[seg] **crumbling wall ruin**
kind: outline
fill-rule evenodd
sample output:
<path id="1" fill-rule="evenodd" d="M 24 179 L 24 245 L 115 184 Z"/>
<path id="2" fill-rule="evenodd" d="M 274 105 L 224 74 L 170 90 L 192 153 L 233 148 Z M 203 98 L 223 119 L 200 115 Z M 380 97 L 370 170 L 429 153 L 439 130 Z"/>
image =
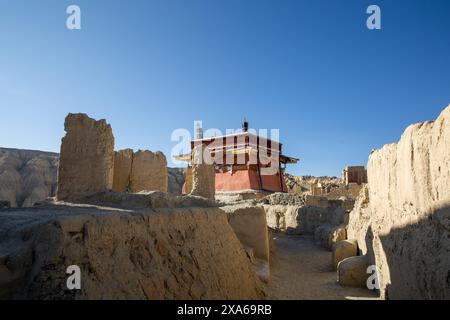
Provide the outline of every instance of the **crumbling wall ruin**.
<path id="1" fill-rule="evenodd" d="M 156 208 L 133 211 L 80 205 L 75 206 L 54 204 L 16 211 L 1 212 L 0 218 L 0 299 L 261 299 L 265 297 L 264 289 L 232 228 L 228 223 L 226 213 L 218 208 L 209 207 L 171 208 Z M 81 290 L 68 290 L 66 284 L 67 279 L 66 268 L 71 265 L 79 265 L 81 273 Z"/>
<path id="2" fill-rule="evenodd" d="M 130 148 L 114 152 L 114 139 L 111 127 L 105 120 L 96 121 L 83 114 L 70 114 L 66 117 L 65 126 L 66 134 L 62 141 L 59 167 L 58 172 L 58 184 L 57 199 L 71 202 L 77 202 L 86 197 L 94 194 L 111 190 L 118 192 L 162 191 L 167 193 L 168 185 L 167 161 L 163 153 L 158 151 L 154 153 L 147 150 L 141 150 L 134 152 Z"/>
<path id="3" fill-rule="evenodd" d="M 192 184 L 193 180 L 192 173 L 192 167 L 187 167 L 185 173 L 185 182 L 183 188 L 183 192 L 184 194 L 188 194 L 192 192 Z"/>
<path id="4" fill-rule="evenodd" d="M 0 217 L 0 298 L 13 299 L 260 299 L 265 297 L 264 289 L 258 277 L 263 278 L 255 265 L 255 260 L 262 259 L 266 262 L 264 270 L 268 272 L 269 248 L 267 226 L 263 207 L 239 208 L 227 213 L 217 207 L 214 197 L 214 165 L 206 163 L 194 163 L 193 195 L 179 197 L 160 191 L 167 191 L 167 164 L 164 155 L 159 152 L 125 150 L 114 153 L 114 141 L 111 128 L 104 120 L 96 121 L 83 114 L 68 114 L 65 125 L 67 135 L 62 139 L 57 200 L 47 200 L 32 209 L 2 210 Z M 67 266 L 77 265 L 83 274 L 81 290 L 70 291 L 66 286 Z M 247 234 L 249 224 L 263 233 Z M 245 243 L 250 244 L 252 255 L 245 247 Z"/>
<path id="5" fill-rule="evenodd" d="M 292 234 L 315 234 L 317 227 L 323 226 L 321 233 L 325 230 L 329 231 L 331 237 L 337 226 L 347 222 L 348 217 L 347 208 L 353 205 L 353 200 L 330 200 L 325 197 L 284 193 L 275 193 L 265 197 L 261 201 L 264 205 L 268 226 L 274 229 L 286 232 Z M 318 239 L 319 242 L 328 243 L 328 241 Z M 322 238 L 318 233 L 317 237 Z"/>
<path id="6" fill-rule="evenodd" d="M 346 222 L 346 214 L 344 209 L 337 207 L 331 207 L 323 208 L 310 206 L 276 205 L 264 205 L 266 213 L 267 221 L 269 227 L 292 234 L 313 234 L 319 226 L 324 225 L 337 226 Z"/>
<path id="7" fill-rule="evenodd" d="M 356 199 L 360 191 L 365 184 L 366 183 L 360 184 L 354 183 L 350 183 L 346 185 L 342 185 L 337 188 L 332 189 L 329 193 L 325 195 L 329 198 L 333 198 L 346 197 L 350 199 Z"/>
<path id="8" fill-rule="evenodd" d="M 66 134 L 62 139 L 58 171 L 58 184 L 56 196 L 60 200 L 71 202 L 75 202 L 84 197 L 100 192 L 111 190 L 113 183 L 114 149 L 114 139 L 111 127 L 104 119 L 97 121 L 88 117 L 86 114 L 70 114 L 66 117 L 64 126 Z"/>
<path id="9" fill-rule="evenodd" d="M 244 245 L 253 249 L 255 257 L 268 261 L 270 257 L 269 246 L 268 231 L 265 212 L 263 207 L 246 204 L 242 204 L 238 205 L 233 205 L 221 207 L 227 214 L 229 223 L 240 240 Z"/>
<path id="10" fill-rule="evenodd" d="M 403 134 L 399 142 L 387 145 L 371 154 L 368 164 L 368 190 L 361 190 L 361 198 L 350 215 L 348 230 L 349 239 L 356 238 L 361 253 L 366 254 L 371 263 L 376 264 L 379 271 L 380 290 L 382 297 L 393 299 L 450 299 L 450 187 L 450 106 L 448 106 L 434 122 L 430 121 L 409 126 Z"/>
<path id="11" fill-rule="evenodd" d="M 156 190 L 160 191 L 167 192 L 168 186 L 167 163 L 166 158 L 163 153 L 158 151 L 154 153 L 147 150 L 140 150 L 133 154 L 133 158 L 131 172 L 131 185 L 133 192 Z"/>
<path id="12" fill-rule="evenodd" d="M 342 174 L 342 178 L 346 186 L 353 183 L 359 185 L 364 184 L 362 183 L 367 183 L 367 171 L 364 166 L 348 166 L 343 170 Z"/>
<path id="13" fill-rule="evenodd" d="M 123 150 L 115 151 L 114 164 L 113 186 L 112 189 L 113 191 L 117 192 L 132 191 L 128 190 L 130 186 L 131 170 L 133 159 L 133 149 L 125 149 Z"/>
<path id="14" fill-rule="evenodd" d="M 209 152 L 203 144 L 198 146 L 194 147 L 193 153 L 192 174 L 192 189 L 191 194 L 201 196 L 207 198 L 214 199 L 215 195 L 215 167 Z"/>
<path id="15" fill-rule="evenodd" d="M 272 251 L 275 245 L 270 243 L 269 233 L 264 207 L 243 202 L 243 203 L 221 207 L 221 209 L 227 213 L 228 222 L 243 246 L 246 253 L 253 265 L 254 269 L 261 280 L 267 283 L 270 279 L 270 264 L 271 244 L 272 246 Z"/>
<path id="16" fill-rule="evenodd" d="M 116 151 L 115 155 L 113 191 L 122 192 L 126 191 L 130 192 L 153 191 L 157 191 L 168 192 L 168 175 L 166 158 L 162 152 L 153 152 L 146 150 L 141 150 L 134 152 L 130 149 Z"/>

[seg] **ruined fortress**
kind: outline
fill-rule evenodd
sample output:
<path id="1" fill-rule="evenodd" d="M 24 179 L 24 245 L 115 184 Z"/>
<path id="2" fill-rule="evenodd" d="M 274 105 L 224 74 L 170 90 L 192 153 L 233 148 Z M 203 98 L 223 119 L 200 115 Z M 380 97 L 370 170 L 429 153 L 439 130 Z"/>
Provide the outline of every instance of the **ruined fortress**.
<path id="1" fill-rule="evenodd" d="M 58 187 L 56 196 L 58 200 L 70 202 L 78 201 L 84 197 L 101 192 L 112 190 L 118 192 L 138 192 L 147 190 L 167 192 L 168 183 L 166 158 L 161 152 L 153 153 L 148 150 L 135 152 L 130 149 L 114 152 L 114 138 L 111 126 L 104 120 L 96 121 L 83 114 L 69 114 L 66 118 L 64 126 L 66 133 L 62 140 L 59 166 L 58 171 Z"/>
<path id="2" fill-rule="evenodd" d="M 329 293 L 322 291 L 302 297 L 322 298 L 355 295 L 385 299 L 450 299 L 450 188 L 450 105 L 437 119 L 408 127 L 398 143 L 389 144 L 370 154 L 367 167 L 349 166 L 343 170 L 343 179 L 287 178 L 280 186 L 282 192 L 270 192 L 261 197 L 250 197 L 240 193 L 217 194 L 218 169 L 215 164 L 204 160 L 205 153 L 193 147 L 191 167 L 186 173 L 185 195 L 168 194 L 169 182 L 166 157 L 160 152 L 124 150 L 115 151 L 112 127 L 104 120 L 95 121 L 84 114 L 68 114 L 64 125 L 66 134 L 62 140 L 59 162 L 56 197 L 41 201 L 31 208 L 10 208 L 6 203 L 0 202 L 0 299 L 269 299 L 298 297 L 289 288 L 277 288 L 277 281 L 283 283 L 283 274 L 289 274 L 289 281 L 294 284 L 296 279 L 318 283 L 330 275 L 335 279 L 333 284 L 326 283 Z M 284 269 L 288 255 L 281 261 L 279 256 L 286 253 L 283 242 L 307 239 L 308 248 L 318 248 L 324 274 L 301 275 L 302 269 Z M 66 270 L 69 265 L 78 265 L 82 271 L 83 285 L 79 291 L 65 288 Z M 298 267 L 315 261 L 296 261 Z"/>

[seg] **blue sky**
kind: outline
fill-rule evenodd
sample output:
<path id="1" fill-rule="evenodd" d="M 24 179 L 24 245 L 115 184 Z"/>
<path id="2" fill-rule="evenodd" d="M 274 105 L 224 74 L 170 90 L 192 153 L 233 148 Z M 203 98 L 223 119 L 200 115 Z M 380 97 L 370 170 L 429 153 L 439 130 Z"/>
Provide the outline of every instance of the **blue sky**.
<path id="1" fill-rule="evenodd" d="M 417 1 L 309 0 L 212 0 L 110 1 L 96 0 L 12 1 L 0 0 L 0 146 L 55 151 L 59 151 L 60 139 L 64 135 L 63 122 L 67 112 L 84 112 L 95 118 L 106 118 L 113 128 L 117 149 L 128 147 L 163 151 L 168 157 L 175 143 L 170 138 L 173 130 L 179 128 L 193 129 L 193 120 L 202 120 L 204 128 L 238 128 L 245 116 L 253 128 L 279 128 L 285 153 L 300 158 L 301 162 L 287 170 L 294 174 L 339 175 L 343 167 L 350 164 L 366 164 L 370 150 L 398 140 L 406 125 L 436 118 L 442 109 L 450 103 L 450 0 Z M 66 27 L 66 7 L 71 4 L 79 4 L 82 14 L 82 30 L 69 31 Z M 366 8 L 372 4 L 380 5 L 382 15 L 382 30 L 366 29 Z"/>

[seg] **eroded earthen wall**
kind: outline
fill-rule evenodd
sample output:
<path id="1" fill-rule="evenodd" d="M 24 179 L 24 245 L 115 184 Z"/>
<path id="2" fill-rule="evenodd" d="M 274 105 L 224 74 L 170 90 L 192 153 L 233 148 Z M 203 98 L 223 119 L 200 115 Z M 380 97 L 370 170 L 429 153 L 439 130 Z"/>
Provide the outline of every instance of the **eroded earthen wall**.
<path id="1" fill-rule="evenodd" d="M 129 183 L 131 175 L 131 170 L 133 158 L 133 149 L 124 149 L 126 150 L 115 151 L 114 166 L 113 189 L 113 191 L 120 192 L 126 191 L 129 186 Z"/>
<path id="2" fill-rule="evenodd" d="M 346 217 L 345 210 L 340 207 L 331 207 L 323 208 L 304 205 L 300 206 L 290 205 L 264 205 L 268 226 L 277 230 L 284 231 L 291 234 L 309 234 L 314 233 L 317 227 L 324 224 L 336 226 L 346 222 Z"/>
<path id="3" fill-rule="evenodd" d="M 192 178 L 192 189 L 191 194 L 207 198 L 214 199 L 215 195 L 215 167 L 211 160 L 209 156 L 209 151 L 204 152 L 204 147 L 198 145 L 193 151 Z"/>
<path id="4" fill-rule="evenodd" d="M 364 188 L 351 214 L 348 229 L 348 238 L 358 239 L 358 245 L 363 254 L 367 253 L 372 263 L 376 263 L 380 273 L 381 292 L 383 297 L 394 299 L 450 299 L 450 293 L 450 178 L 450 106 L 443 111 L 435 122 L 430 121 L 409 126 L 398 143 L 387 145 L 371 154 L 368 163 L 368 189 Z"/>
<path id="5" fill-rule="evenodd" d="M 222 207 L 222 209 L 227 213 L 228 221 L 242 244 L 253 249 L 255 257 L 268 261 L 270 257 L 268 231 L 266 217 L 264 208 L 261 206 L 247 205 L 234 205 Z"/>
<path id="6" fill-rule="evenodd" d="M 133 192 L 148 191 L 160 191 L 167 192 L 168 188 L 168 184 L 167 163 L 166 158 L 162 152 L 153 152 L 146 150 L 140 150 L 133 154 L 133 158 L 131 172 L 131 187 Z"/>
<path id="7" fill-rule="evenodd" d="M 184 191 L 182 191 L 186 194 L 188 194 L 192 192 L 192 169 L 191 167 L 187 167 L 185 170 L 185 178 Z"/>
<path id="8" fill-rule="evenodd" d="M 97 121 L 88 117 L 86 114 L 70 114 L 66 117 L 64 126 L 66 134 L 62 139 L 58 172 L 58 179 L 57 198 L 64 201 L 75 202 L 86 196 L 105 191 L 112 189 L 113 179 L 114 155 L 114 139 L 111 127 L 104 119 Z"/>
<path id="9" fill-rule="evenodd" d="M 8 229 L 0 229 L 0 251 L 6 253 L 0 261 L 0 299 L 200 299 L 264 299 L 264 290 L 227 219 L 226 213 L 217 208 L 188 208 L 141 210 L 132 214 L 118 210 L 92 207 L 51 206 L 6 213 L 0 215 L 0 225 L 9 225 Z M 79 265 L 81 273 L 81 290 L 63 290 L 67 279 L 66 268 L 71 265 Z"/>
<path id="10" fill-rule="evenodd" d="M 119 192 L 129 191 L 129 192 L 152 191 L 160 191 L 167 192 L 168 188 L 168 175 L 166 158 L 162 152 L 153 152 L 146 150 L 140 150 L 134 153 L 132 149 L 126 149 L 115 152 L 114 179 L 113 190 Z"/>

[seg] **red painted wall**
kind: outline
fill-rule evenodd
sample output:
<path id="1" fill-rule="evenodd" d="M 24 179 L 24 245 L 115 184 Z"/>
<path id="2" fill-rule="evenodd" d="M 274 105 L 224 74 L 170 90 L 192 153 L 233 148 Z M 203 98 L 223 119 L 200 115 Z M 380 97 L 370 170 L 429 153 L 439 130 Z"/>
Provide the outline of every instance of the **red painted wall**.
<path id="1" fill-rule="evenodd" d="M 215 183 L 216 191 L 239 191 L 252 189 L 255 190 L 263 190 L 277 192 L 282 192 L 287 190 L 284 180 L 282 181 L 282 185 L 280 185 L 280 179 L 279 175 L 261 175 L 262 185 L 261 187 L 260 180 L 258 176 L 258 172 L 250 170 L 240 170 L 231 174 L 230 172 L 220 173 L 216 173 L 215 179 Z"/>

